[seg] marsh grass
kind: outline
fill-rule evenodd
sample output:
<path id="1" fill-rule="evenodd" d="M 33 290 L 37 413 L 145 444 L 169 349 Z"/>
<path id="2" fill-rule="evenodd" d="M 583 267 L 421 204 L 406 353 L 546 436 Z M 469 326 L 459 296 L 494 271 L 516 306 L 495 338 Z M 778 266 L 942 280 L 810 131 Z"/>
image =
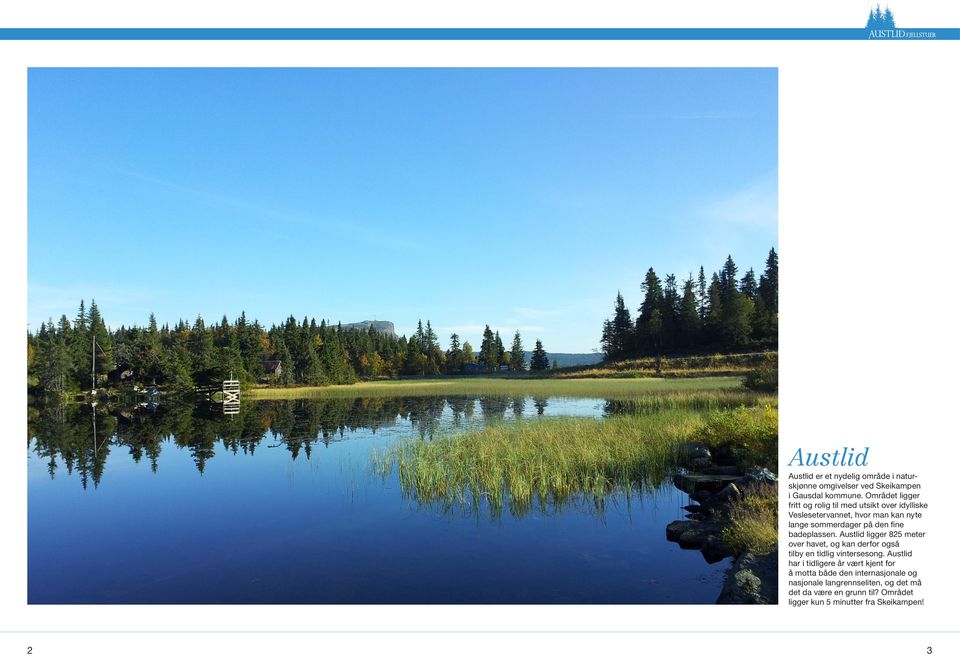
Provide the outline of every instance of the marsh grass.
<path id="1" fill-rule="evenodd" d="M 714 376 L 746 376 L 762 365 L 777 367 L 777 352 L 763 352 L 758 353 L 723 354 L 691 356 L 647 357 L 612 361 L 590 366 L 571 367 L 550 371 L 550 377 L 564 379 L 581 378 L 621 379 L 626 378 L 654 378 L 681 379 Z"/>
<path id="2" fill-rule="evenodd" d="M 678 443 L 688 439 L 704 425 L 703 418 L 695 412 L 671 411 L 647 416 L 621 416 L 604 419 L 581 419 L 563 418 L 502 424 L 469 434 L 436 438 L 432 441 L 404 440 L 387 452 L 375 453 L 374 465 L 382 476 L 396 470 L 403 489 L 424 503 L 445 506 L 464 505 L 477 509 L 486 504 L 494 515 L 506 508 L 513 514 L 522 514 L 534 507 L 555 508 L 583 499 L 601 509 L 608 494 L 618 489 L 629 492 L 641 486 L 656 488 L 662 484 L 667 473 L 676 463 Z"/>
<path id="3" fill-rule="evenodd" d="M 772 485 L 755 485 L 747 488 L 743 497 L 732 503 L 729 518 L 730 522 L 723 530 L 721 537 L 725 545 L 735 553 L 752 552 L 758 554 L 767 554 L 776 549 L 778 541 L 778 496 L 777 487 Z"/>
<path id="4" fill-rule="evenodd" d="M 737 377 L 714 377 L 699 379 L 673 379 L 651 378 L 629 379 L 571 379 L 531 378 L 518 376 L 511 378 L 479 377 L 460 377 L 362 382 L 350 385 L 315 387 L 272 387 L 252 388 L 246 395 L 253 399 L 281 399 L 367 397 L 476 395 L 499 396 L 569 397 L 590 397 L 610 399 L 630 399 L 650 395 L 695 393 L 713 391 L 741 392 L 741 379 Z"/>
<path id="5" fill-rule="evenodd" d="M 396 471 L 402 490 L 422 503 L 448 509 L 458 505 L 479 512 L 486 506 L 494 516 L 506 509 L 519 516 L 533 508 L 556 509 L 585 502 L 601 512 L 608 495 L 622 490 L 628 498 L 638 488 L 655 489 L 663 485 L 669 474 L 680 464 L 679 445 L 685 441 L 713 436 L 723 440 L 728 436 L 722 428 L 758 423 L 753 438 L 772 440 L 775 450 L 776 434 L 768 429 L 771 420 L 776 423 L 776 408 L 769 406 L 710 412 L 674 409 L 650 414 L 619 415 L 603 419 L 557 418 L 504 423 L 466 434 L 437 437 L 430 441 L 407 438 L 385 451 L 374 451 L 373 466 L 383 478 Z"/>

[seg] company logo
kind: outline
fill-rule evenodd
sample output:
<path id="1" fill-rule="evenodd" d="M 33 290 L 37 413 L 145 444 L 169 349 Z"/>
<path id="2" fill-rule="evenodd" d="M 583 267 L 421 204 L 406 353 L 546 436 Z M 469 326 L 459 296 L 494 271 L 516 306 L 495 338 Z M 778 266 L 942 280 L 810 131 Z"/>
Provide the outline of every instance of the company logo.
<path id="1" fill-rule="evenodd" d="M 915 30 L 901 29 L 896 28 L 894 17 L 888 5 L 882 11 L 878 3 L 877 6 L 870 10 L 866 26 L 869 39 L 936 39 L 936 32 Z"/>
<path id="2" fill-rule="evenodd" d="M 886 31 L 895 29 L 895 23 L 893 15 L 888 5 L 882 12 L 878 3 L 875 8 L 871 9 L 866 26 L 867 29 L 872 31 L 877 30 L 881 30 Z"/>

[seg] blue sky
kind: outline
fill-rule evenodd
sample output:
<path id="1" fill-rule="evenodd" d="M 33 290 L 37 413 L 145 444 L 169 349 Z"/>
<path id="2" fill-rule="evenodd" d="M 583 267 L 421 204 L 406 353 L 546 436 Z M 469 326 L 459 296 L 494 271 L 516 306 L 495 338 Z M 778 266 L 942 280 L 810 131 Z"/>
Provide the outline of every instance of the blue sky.
<path id="1" fill-rule="evenodd" d="M 28 319 L 32 330 L 49 317 L 73 316 L 81 298 L 95 298 L 109 325 L 144 324 L 151 310 L 161 323 L 246 314 L 269 326 L 291 314 L 347 322 L 374 318 L 395 321 L 398 331 L 410 334 L 418 318 L 429 319 L 444 341 L 454 330 L 477 346 L 484 323 L 509 336 L 518 328 L 528 349 L 538 337 L 549 352 L 588 352 L 597 347 L 601 328 L 619 288 L 633 311 L 642 302 L 641 277 L 651 265 L 661 276 L 719 269 L 729 252 L 743 271 L 752 266 L 759 274 L 770 246 L 777 246 L 777 77 L 774 69 L 32 69 L 29 74 Z"/>

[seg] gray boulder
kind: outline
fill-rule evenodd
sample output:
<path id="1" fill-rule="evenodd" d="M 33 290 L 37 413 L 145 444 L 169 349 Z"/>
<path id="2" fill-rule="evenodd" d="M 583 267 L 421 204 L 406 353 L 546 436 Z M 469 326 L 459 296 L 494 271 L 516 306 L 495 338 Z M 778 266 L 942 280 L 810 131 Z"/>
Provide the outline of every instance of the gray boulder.
<path id="1" fill-rule="evenodd" d="M 736 482 L 742 489 L 753 485 L 761 484 L 775 486 L 778 481 L 777 476 L 766 468 L 761 469 L 756 469 L 748 471 Z"/>
<path id="2" fill-rule="evenodd" d="M 752 553 L 746 553 L 737 557 L 726 576 L 721 593 L 717 600 L 717 604 L 777 604 L 778 600 L 777 586 L 778 582 L 777 571 L 778 553 L 775 551 L 766 555 L 756 555 Z"/>
<path id="3" fill-rule="evenodd" d="M 712 455 L 710 450 L 706 443 L 697 441 L 691 441 L 680 444 L 678 453 L 681 459 L 685 461 L 691 461 L 695 459 L 703 458 L 710 459 Z"/>

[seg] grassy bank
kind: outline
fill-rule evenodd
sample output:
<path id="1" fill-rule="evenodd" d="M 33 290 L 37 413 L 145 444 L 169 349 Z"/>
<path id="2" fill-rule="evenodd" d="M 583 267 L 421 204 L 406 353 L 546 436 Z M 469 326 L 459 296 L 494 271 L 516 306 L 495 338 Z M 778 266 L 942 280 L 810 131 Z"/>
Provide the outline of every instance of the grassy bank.
<path id="1" fill-rule="evenodd" d="M 436 438 L 431 441 L 405 440 L 387 452 L 374 453 L 374 465 L 383 476 L 397 471 L 402 488 L 421 502 L 446 506 L 461 505 L 478 509 L 485 503 L 494 514 L 505 508 L 520 515 L 533 507 L 558 507 L 570 502 L 588 502 L 601 509 L 607 494 L 615 490 L 660 485 L 669 471 L 680 463 L 678 445 L 691 439 L 703 439 L 713 446 L 743 445 L 739 434 L 723 432 L 722 425 L 737 430 L 746 428 L 754 445 L 769 442 L 775 447 L 777 432 L 777 411 L 772 405 L 707 413 L 692 411 L 666 411 L 648 415 L 630 415 L 601 419 L 551 419 L 502 424 L 464 435 Z"/>
<path id="2" fill-rule="evenodd" d="M 778 494 L 776 486 L 759 485 L 749 488 L 742 499 L 732 502 L 729 518 L 729 525 L 723 530 L 722 537 L 725 545 L 734 553 L 752 552 L 761 555 L 770 553 L 778 547 Z"/>
<path id="3" fill-rule="evenodd" d="M 714 376 L 743 376 L 763 365 L 777 366 L 777 352 L 765 352 L 753 353 L 684 356 L 644 357 L 607 362 L 590 366 L 564 368 L 549 372 L 550 377 L 557 378 L 647 378 L 656 377 L 679 378 L 690 378 Z"/>
<path id="4" fill-rule="evenodd" d="M 245 395 L 253 399 L 288 399 L 311 398 L 457 395 L 593 397 L 611 399 L 629 399 L 651 394 L 688 394 L 706 392 L 727 392 L 742 393 L 740 377 L 714 377 L 702 379 L 666 379 L 658 378 L 636 379 L 583 379 L 533 378 L 496 378 L 484 377 L 456 377 L 366 382 L 343 386 L 305 387 L 264 387 L 250 389 Z"/>

